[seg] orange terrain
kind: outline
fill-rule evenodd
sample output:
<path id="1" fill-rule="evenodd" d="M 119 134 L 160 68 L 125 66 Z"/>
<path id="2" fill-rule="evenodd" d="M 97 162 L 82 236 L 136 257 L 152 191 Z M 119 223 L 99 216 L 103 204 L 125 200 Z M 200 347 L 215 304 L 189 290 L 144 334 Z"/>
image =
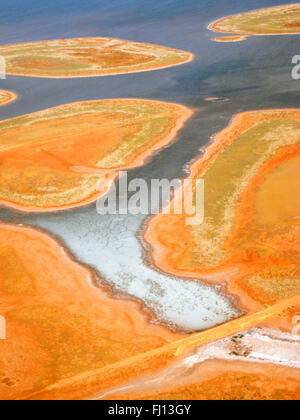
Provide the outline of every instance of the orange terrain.
<path id="1" fill-rule="evenodd" d="M 16 93 L 9 91 L 4 90 L 0 90 L 0 106 L 4 106 L 14 101 L 18 98 L 18 95 Z"/>
<path id="2" fill-rule="evenodd" d="M 6 340 L 0 340 L 0 391 L 1 399 L 24 399 L 58 382 L 62 383 L 72 377 L 97 368 L 101 368 L 121 360 L 164 345 L 173 340 L 180 338 L 179 334 L 171 333 L 165 328 L 153 325 L 149 321 L 139 305 L 133 301 L 112 298 L 103 288 L 95 288 L 91 271 L 73 261 L 63 248 L 49 236 L 31 228 L 1 224 L 0 267 L 0 315 L 6 320 Z M 60 386 L 59 398 L 88 397 L 96 393 L 101 386 L 102 380 L 105 386 L 105 377 L 97 377 L 94 382 L 86 378 L 70 393 L 65 392 L 65 386 Z"/>
<path id="3" fill-rule="evenodd" d="M 190 109 L 177 104 L 137 99 L 113 99 L 73 103 L 64 105 L 0 122 L 0 169 L 0 203 L 22 211 L 53 211 L 85 205 L 95 201 L 109 190 L 112 181 L 116 179 L 119 171 L 143 165 L 154 153 L 170 144 L 176 137 L 178 132 L 194 112 Z"/>
<path id="4" fill-rule="evenodd" d="M 35 77 L 60 78 L 104 76 L 161 69 L 182 64 L 193 60 L 194 55 L 188 52 L 151 44 L 133 42 L 119 39 L 99 37 L 79 38 L 42 41 L 4 46 L 0 46 L 0 55 L 5 59 L 6 67 L 6 73 L 12 75 Z"/>
<path id="5" fill-rule="evenodd" d="M 104 287 L 95 287 L 95 277 L 91 271 L 75 262 L 59 244 L 48 235 L 37 230 L 23 226 L 1 224 L 0 269 L 0 314 L 6 325 L 6 339 L 0 339 L 0 391 L 1 399 L 77 399 L 90 398 L 114 388 L 171 366 L 188 352 L 196 348 L 231 335 L 237 332 L 247 330 L 299 304 L 298 296 L 280 302 L 260 312 L 231 321 L 225 324 L 197 334 L 185 335 L 171 332 L 167 327 L 162 327 L 151 324 L 149 318 L 138 303 L 131 300 L 112 298 Z"/>
<path id="6" fill-rule="evenodd" d="M 103 399 L 115 389 L 126 388 L 128 384 L 136 381 L 142 382 L 152 374 L 157 374 L 161 378 L 160 372 L 168 368 L 173 369 L 176 364 L 184 359 L 192 351 L 200 347 L 225 338 L 242 331 L 246 331 L 287 310 L 292 310 L 299 303 L 300 297 L 296 297 L 284 300 L 262 311 L 242 317 L 206 331 L 189 335 L 170 342 L 152 350 L 147 351 L 108 365 L 100 368 L 95 367 L 82 373 L 50 385 L 28 396 L 29 399 L 60 399 L 62 395 L 74 399 L 81 399 L 86 396 L 82 393 L 82 389 L 91 392 L 88 398 L 97 399 Z M 95 393 L 91 393 L 92 389 Z"/>
<path id="7" fill-rule="evenodd" d="M 300 153 L 300 110 L 272 110 L 247 112 L 236 116 L 228 128 L 217 135 L 202 157 L 191 166 L 191 178 L 205 180 L 205 218 L 201 225 L 187 226 L 185 216 L 160 214 L 151 219 L 145 232 L 145 239 L 150 244 L 154 263 L 163 270 L 176 275 L 195 278 L 214 284 L 226 284 L 228 293 L 238 298 L 241 307 L 251 314 L 283 300 L 300 294 L 300 235 L 300 186 L 299 175 Z M 300 309 L 296 307 L 268 324 L 289 331 L 293 328 L 292 318 Z"/>

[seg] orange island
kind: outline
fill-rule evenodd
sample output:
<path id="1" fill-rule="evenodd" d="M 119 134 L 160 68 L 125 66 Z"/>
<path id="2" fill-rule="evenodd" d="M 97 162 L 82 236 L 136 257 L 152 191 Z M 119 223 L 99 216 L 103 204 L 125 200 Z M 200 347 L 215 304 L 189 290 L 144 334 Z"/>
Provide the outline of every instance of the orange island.
<path id="1" fill-rule="evenodd" d="M 187 226 L 185 216 L 161 214 L 153 217 L 150 221 L 144 235 L 152 250 L 153 261 L 160 269 L 178 276 L 196 278 L 209 283 L 220 284 L 226 283 L 228 293 L 238 297 L 242 308 L 252 314 L 279 301 L 300 295 L 300 180 L 299 176 L 300 154 L 300 110 L 269 110 L 242 113 L 235 117 L 229 127 L 217 135 L 202 157 L 191 166 L 191 178 L 205 180 L 205 215 L 204 224 L 197 226 Z M 296 308 L 270 324 L 290 331 L 293 327 L 292 316 L 297 313 Z"/>
<path id="2" fill-rule="evenodd" d="M 113 99 L 72 103 L 0 122 L 0 154 L 1 158 L 0 185 L 0 203 L 22 211 L 54 211 L 88 204 L 96 200 L 107 192 L 111 181 L 118 177 L 118 171 L 142 165 L 156 152 L 169 144 L 175 139 L 178 132 L 187 120 L 193 114 L 193 110 L 177 104 L 137 99 Z"/>
<path id="3" fill-rule="evenodd" d="M 0 106 L 3 106 L 14 101 L 18 98 L 18 95 L 16 93 L 9 91 L 4 90 L 0 90 Z"/>
<path id="4" fill-rule="evenodd" d="M 6 74 L 36 77 L 61 78 L 102 76 L 161 69 L 178 65 L 194 60 L 194 55 L 192 53 L 156 45 L 102 37 L 87 37 L 70 39 L 52 40 L 0 46 L 0 55 L 6 59 Z"/>
<path id="5" fill-rule="evenodd" d="M 300 2 L 292 4 L 277 6 L 255 10 L 248 12 L 222 18 L 210 25 L 208 28 L 216 32 L 241 35 L 277 35 L 300 34 Z"/>

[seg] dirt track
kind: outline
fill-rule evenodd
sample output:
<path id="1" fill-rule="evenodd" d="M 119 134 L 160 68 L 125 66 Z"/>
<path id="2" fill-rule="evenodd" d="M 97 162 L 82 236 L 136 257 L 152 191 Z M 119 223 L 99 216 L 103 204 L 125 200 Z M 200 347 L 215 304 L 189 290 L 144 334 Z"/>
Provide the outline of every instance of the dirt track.
<path id="1" fill-rule="evenodd" d="M 62 389 L 64 397 L 68 398 L 69 395 L 77 395 L 80 399 L 80 394 L 85 388 L 90 396 L 94 395 L 93 399 L 97 399 L 97 387 L 102 390 L 111 388 L 116 384 L 120 385 L 134 378 L 138 375 L 142 375 L 163 367 L 190 349 L 210 343 L 249 329 L 262 323 L 268 319 L 278 316 L 284 311 L 300 304 L 300 294 L 294 297 L 280 302 L 259 312 L 242 317 L 206 331 L 194 334 L 156 349 L 121 361 L 100 369 L 96 369 L 74 377 L 56 383 L 35 394 L 29 395 L 26 399 L 54 399 L 60 397 Z"/>

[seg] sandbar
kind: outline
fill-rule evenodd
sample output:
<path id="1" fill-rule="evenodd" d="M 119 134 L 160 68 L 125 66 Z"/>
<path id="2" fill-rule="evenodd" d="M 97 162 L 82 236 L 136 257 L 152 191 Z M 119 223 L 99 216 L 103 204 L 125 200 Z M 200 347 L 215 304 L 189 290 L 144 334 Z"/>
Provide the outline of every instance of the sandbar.
<path id="1" fill-rule="evenodd" d="M 213 39 L 216 42 L 226 43 L 226 42 L 230 43 L 235 42 L 239 42 L 243 41 L 247 39 L 247 36 L 241 36 L 237 35 L 235 36 L 231 36 L 217 37 Z"/>

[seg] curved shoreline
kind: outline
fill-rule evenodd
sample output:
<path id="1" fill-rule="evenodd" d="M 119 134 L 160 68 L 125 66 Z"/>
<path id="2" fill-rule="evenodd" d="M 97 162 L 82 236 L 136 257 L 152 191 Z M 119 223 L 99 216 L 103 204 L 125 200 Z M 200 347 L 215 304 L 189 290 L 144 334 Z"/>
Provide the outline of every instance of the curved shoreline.
<path id="1" fill-rule="evenodd" d="M 207 279 L 207 274 L 205 275 L 197 276 L 195 271 L 180 271 L 172 267 L 168 262 L 167 258 L 171 251 L 171 250 L 161 244 L 159 238 L 155 233 L 156 224 L 160 223 L 157 215 L 152 215 L 144 225 L 144 228 L 142 234 L 143 239 L 149 251 L 147 257 L 151 264 L 158 269 L 163 271 L 165 274 L 183 277 L 189 279 L 197 277 L 202 282 L 211 285 L 212 283 L 210 279 Z M 211 140 L 204 149 L 204 153 L 194 158 L 190 165 L 187 166 L 188 174 L 185 179 L 194 179 L 199 171 L 199 166 L 203 163 L 203 171 L 207 168 L 209 164 L 220 151 L 225 149 L 228 144 L 227 142 L 223 143 L 223 139 L 227 133 L 231 131 L 230 127 L 239 127 L 240 121 L 245 112 L 234 115 L 226 128 L 225 127 L 222 131 L 211 136 Z M 232 296 L 233 299 L 238 301 L 238 309 L 244 312 L 248 313 L 248 305 L 240 298 L 242 297 L 234 295 L 234 289 L 229 289 L 228 283 L 226 286 L 226 296 Z M 179 192 L 175 192 L 174 197 L 171 203 L 173 203 L 182 196 Z M 220 285 L 220 281 L 215 281 L 214 285 Z M 221 271 L 219 275 L 227 274 Z M 150 224 L 151 226 L 151 233 L 150 230 Z"/>
<path id="2" fill-rule="evenodd" d="M 255 9 L 250 10 L 246 12 L 243 12 L 232 15 L 225 16 L 214 21 L 207 26 L 207 30 L 208 29 L 214 32 L 226 34 L 246 35 L 259 36 L 269 36 L 292 35 L 298 35 L 300 34 L 300 30 L 297 32 L 281 33 L 283 32 L 275 33 L 259 33 L 243 31 L 231 31 L 218 29 L 216 26 L 218 24 L 233 17 L 235 17 L 245 15 L 254 12 L 269 10 L 270 9 L 281 8 L 284 6 L 290 6 L 299 5 L 300 7 L 300 3 L 291 3 L 291 4 L 267 7 L 263 8 Z"/>
<path id="3" fill-rule="evenodd" d="M 243 311 L 252 314 L 261 309 L 262 305 L 256 302 L 241 289 L 236 282 L 241 277 L 241 273 L 243 269 L 242 263 L 226 263 L 226 260 L 221 264 L 215 268 L 209 268 L 201 270 L 196 268 L 195 270 L 179 269 L 174 267 L 169 260 L 169 256 L 173 254 L 173 249 L 162 243 L 161 239 L 157 231 L 157 227 L 161 222 L 162 213 L 149 218 L 144 228 L 142 235 L 149 251 L 148 259 L 150 260 L 152 265 L 163 271 L 165 273 L 190 279 L 195 278 L 207 284 L 223 285 L 225 281 L 226 296 L 231 296 L 238 301 L 238 308 Z M 201 176 L 219 154 L 227 148 L 242 132 L 237 134 L 241 128 L 241 123 L 244 117 L 250 113 L 279 112 L 283 112 L 300 113 L 300 109 L 276 109 L 274 110 L 249 111 L 236 114 L 226 128 L 212 136 L 210 143 L 204 148 L 204 153 L 193 160 L 189 167 L 189 174 L 185 179 L 193 179 L 197 176 Z M 175 194 L 171 203 L 174 204 L 177 199 L 181 199 L 180 188 Z M 181 231 L 181 238 L 184 243 L 184 233 Z"/>
<path id="4" fill-rule="evenodd" d="M 77 367 L 84 372 L 96 367 L 101 368 L 122 359 L 168 344 L 185 336 L 184 334 L 173 332 L 165 326 L 152 323 L 149 314 L 138 301 L 127 297 L 116 297 L 106 285 L 96 283 L 93 270 L 75 260 L 68 250 L 49 234 L 32 227 L 0 223 L 0 229 L 3 233 L 0 251 L 2 255 L 8 248 L 12 259 L 7 261 L 7 266 L 14 270 L 23 270 L 25 274 L 20 274 L 19 281 L 23 281 L 21 290 L 11 282 L 11 278 L 7 275 L 5 285 L 11 293 L 1 290 L 2 309 L 1 313 L 7 320 L 8 339 L 2 349 L 2 354 L 11 351 L 17 364 L 22 354 L 14 348 L 20 342 L 30 348 L 30 358 L 35 357 L 36 368 L 32 375 L 24 368 L 15 370 L 15 364 L 10 362 L 4 369 L 6 377 L 14 378 L 18 382 L 13 389 L 7 388 L 0 382 L 2 397 L 6 395 L 15 399 L 27 399 L 29 394 L 34 391 L 34 383 L 37 377 L 41 377 L 51 386 L 77 373 Z M 46 335 L 51 343 L 41 348 L 31 337 L 35 332 L 42 336 Z M 56 365 L 55 358 L 68 352 L 69 347 L 70 356 L 63 364 L 64 375 Z M 75 365 L 72 356 L 74 346 L 82 347 L 87 353 L 81 355 Z M 93 362 L 94 354 L 100 351 L 97 346 L 103 341 L 104 355 L 98 358 L 98 362 Z M 59 347 L 59 331 L 68 331 L 63 348 Z M 91 394 L 88 390 L 88 381 L 84 381 L 79 393 L 87 397 Z M 58 374 L 55 381 L 45 367 L 48 362 Z M 11 333 L 21 324 L 24 333 L 19 336 Z M 53 321 L 53 311 L 55 311 L 55 327 L 49 328 Z M 25 357 L 22 365 L 26 367 L 30 360 Z M 108 362 L 106 356 L 111 353 L 113 359 Z M 80 322 L 87 322 L 87 330 L 82 326 Z M 27 250 L 26 255 L 20 251 L 24 246 Z M 75 338 L 82 332 L 81 342 Z M 41 315 L 37 318 L 36 311 L 41 311 Z M 43 275 L 38 274 L 43 265 Z M 41 251 L 36 253 L 37 246 Z M 14 257 L 17 261 L 12 265 Z M 124 356 L 119 348 L 123 348 Z M 61 397 L 65 391 L 61 389 Z M 74 321 L 79 317 L 78 324 Z M 96 329 L 98 334 L 92 332 Z M 87 368 L 82 369 L 81 364 Z M 93 386 L 98 386 L 96 381 Z M 62 276 L 64 281 L 59 280 Z"/>
<path id="5" fill-rule="evenodd" d="M 0 99 L 0 107 L 4 106 L 17 100 L 19 96 L 17 93 L 10 91 L 0 89 L 0 94 L 8 96 L 8 98 L 3 100 L 2 102 Z"/>

